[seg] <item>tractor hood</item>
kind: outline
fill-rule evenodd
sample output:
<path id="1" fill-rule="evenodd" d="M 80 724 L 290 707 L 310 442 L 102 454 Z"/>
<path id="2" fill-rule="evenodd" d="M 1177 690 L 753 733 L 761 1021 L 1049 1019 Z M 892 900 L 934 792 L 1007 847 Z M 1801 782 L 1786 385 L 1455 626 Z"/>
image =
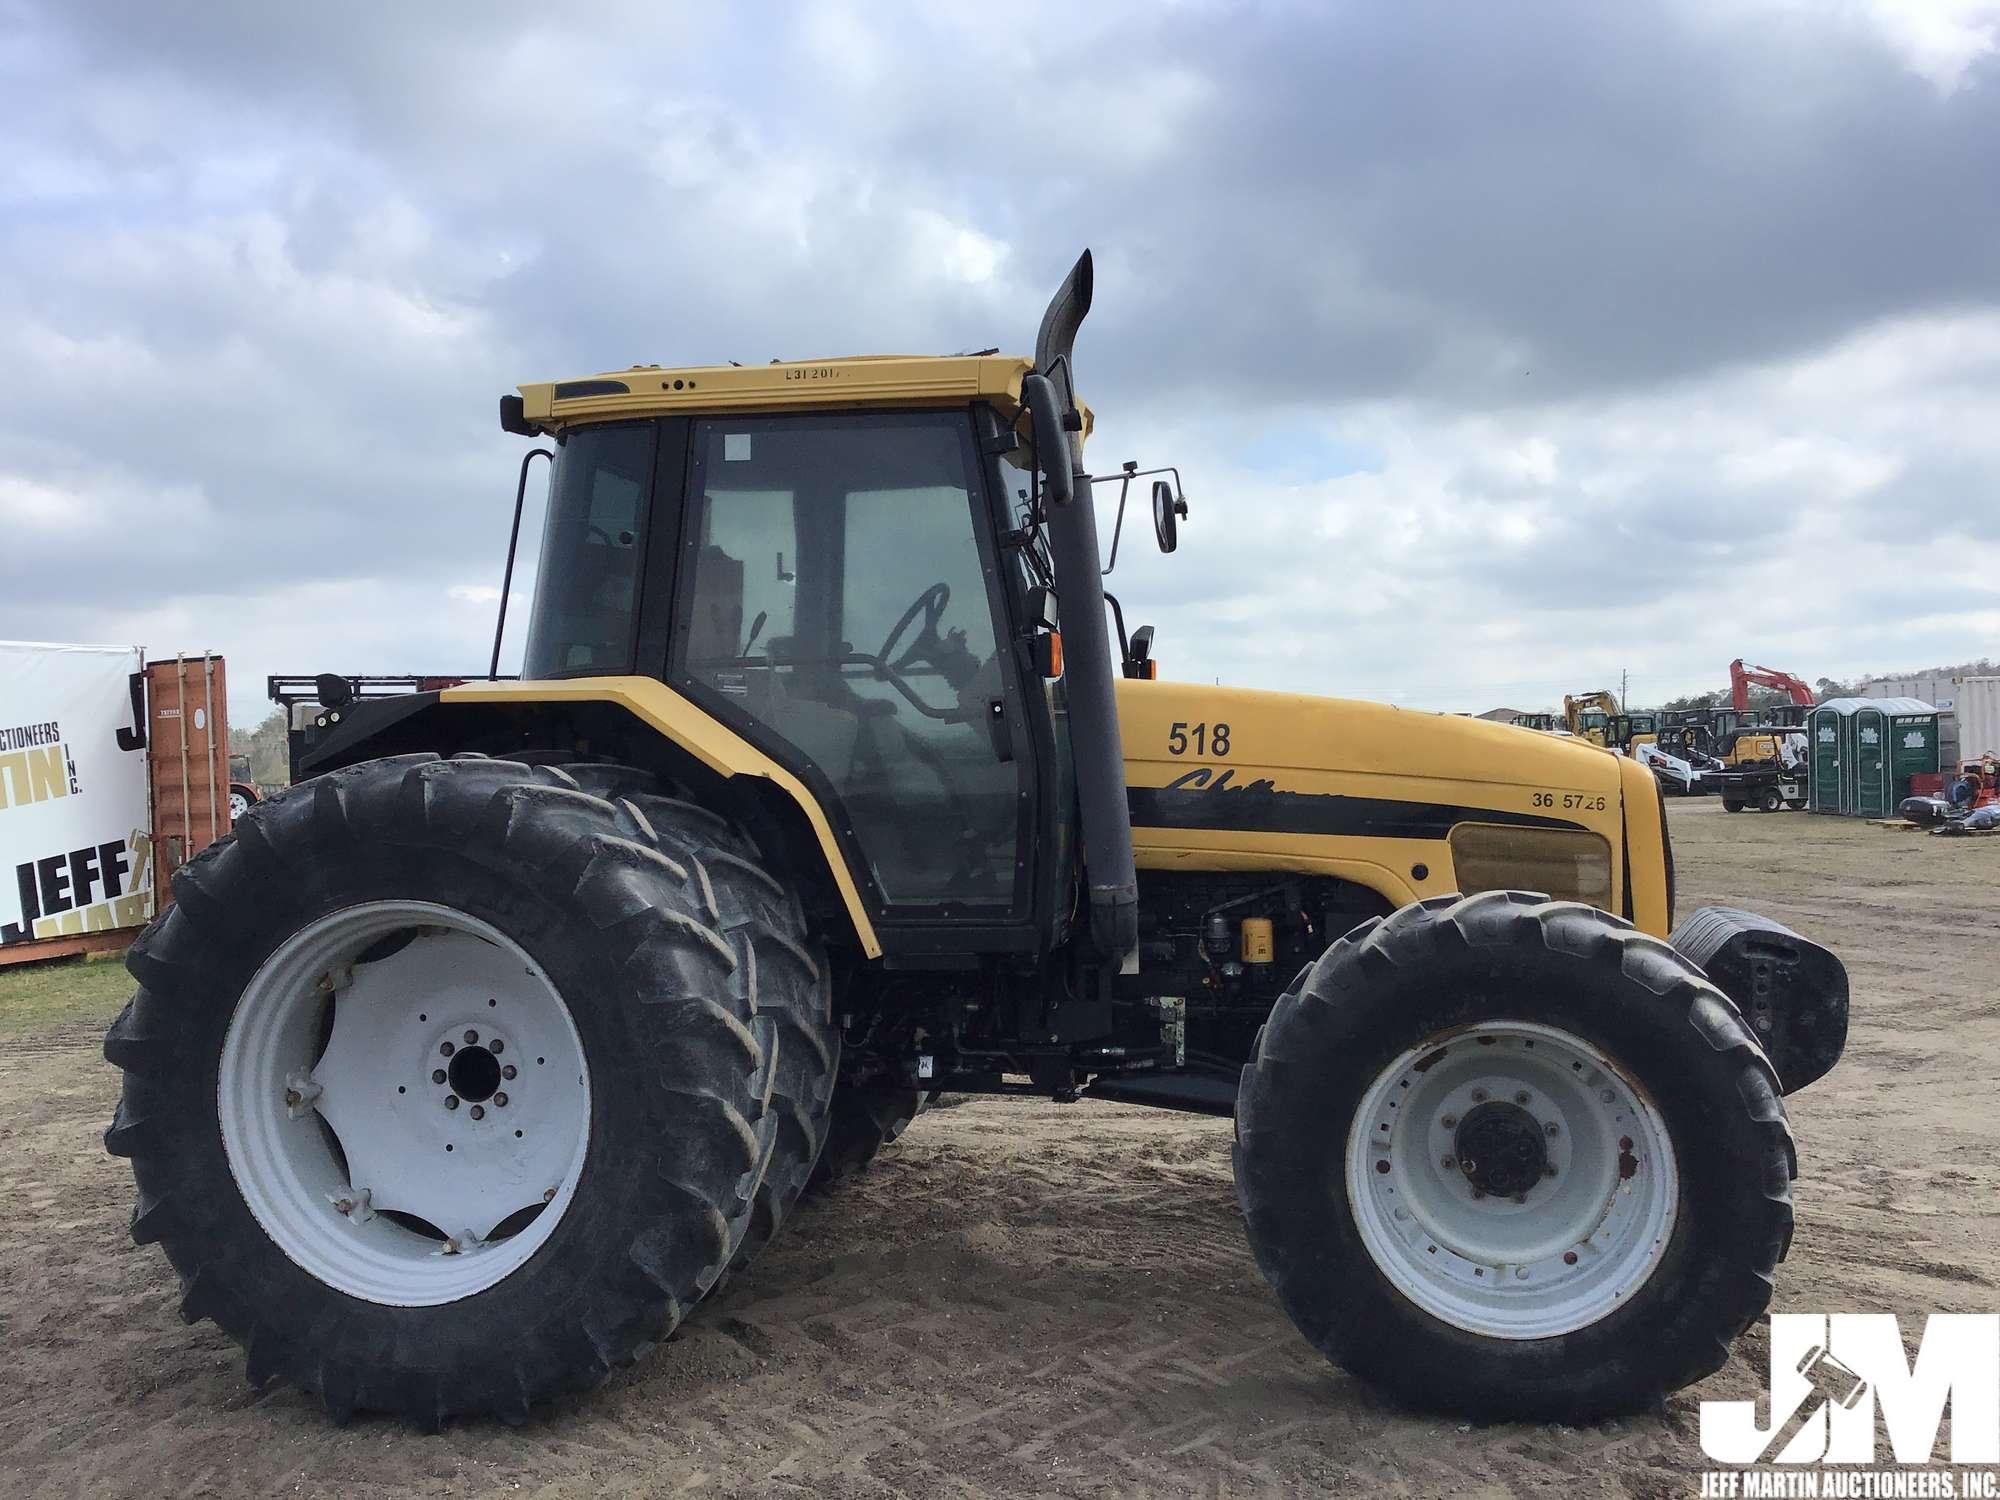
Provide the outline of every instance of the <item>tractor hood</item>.
<path id="1" fill-rule="evenodd" d="M 1267 777 L 1281 790 L 1296 781 L 1335 777 L 1364 794 L 1372 783 L 1421 784 L 1497 807 L 1511 807 L 1532 789 L 1618 794 L 1620 759 L 1586 742 L 1471 718 L 1335 698 L 1164 681 L 1122 680 L 1119 684 L 1119 710 L 1130 785 L 1163 785 L 1199 768 L 1234 771 L 1233 783 Z"/>
<path id="2" fill-rule="evenodd" d="M 1671 878 L 1658 792 L 1646 768 L 1585 742 L 1480 720 L 1339 699 L 1128 678 L 1117 685 L 1120 732 L 1138 868 L 1315 872 L 1365 884 L 1393 905 L 1454 891 L 1492 888 L 1491 879 L 1591 900 L 1663 936 L 1670 925 Z M 1597 871 L 1587 896 L 1559 873 L 1581 859 Z M 1484 875 L 1466 863 L 1481 848 L 1490 854 Z"/>

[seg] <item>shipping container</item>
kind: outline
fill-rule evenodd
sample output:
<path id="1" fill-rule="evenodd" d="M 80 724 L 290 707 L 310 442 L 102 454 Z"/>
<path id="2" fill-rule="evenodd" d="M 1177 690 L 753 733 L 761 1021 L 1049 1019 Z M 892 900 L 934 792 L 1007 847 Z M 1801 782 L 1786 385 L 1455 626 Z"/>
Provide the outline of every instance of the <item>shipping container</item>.
<path id="1" fill-rule="evenodd" d="M 1957 734 L 1949 763 L 1955 768 L 1960 761 L 1987 755 L 2000 755 L 2000 676 L 1969 676 L 1953 679 L 1953 714 Z"/>
<path id="2" fill-rule="evenodd" d="M 150 660 L 145 667 L 153 843 L 157 865 L 158 906 L 172 903 L 171 875 L 199 852 L 231 831 L 225 661 L 207 652 L 200 656 Z"/>
<path id="3" fill-rule="evenodd" d="M 1949 768 L 1987 754 L 2000 754 L 2000 676 L 1986 675 L 1930 676 L 1876 679 L 1862 686 L 1859 697 L 1911 697 L 1931 704 L 1939 711 L 1940 762 Z"/>
<path id="4" fill-rule="evenodd" d="M 1933 705 L 1910 697 L 1834 699 L 1815 707 L 1807 717 L 1809 753 L 1808 804 L 1812 812 L 1887 818 L 1910 791 L 1911 778 L 1939 771 L 1939 713 Z"/>

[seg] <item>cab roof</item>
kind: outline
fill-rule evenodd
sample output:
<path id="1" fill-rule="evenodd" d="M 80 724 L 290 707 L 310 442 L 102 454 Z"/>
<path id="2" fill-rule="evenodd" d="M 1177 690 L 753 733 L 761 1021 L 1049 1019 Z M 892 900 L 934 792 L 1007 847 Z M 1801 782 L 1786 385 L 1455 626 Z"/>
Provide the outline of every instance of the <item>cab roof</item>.
<path id="1" fill-rule="evenodd" d="M 558 431 L 575 424 L 644 416 L 820 408 L 961 406 L 976 400 L 990 401 L 1008 421 L 1019 414 L 1022 377 L 1035 367 L 1027 357 L 980 354 L 945 356 L 854 356 L 808 361 L 775 361 L 764 365 L 679 367 L 645 365 L 572 380 L 525 384 L 519 387 L 525 421 L 542 431 Z"/>

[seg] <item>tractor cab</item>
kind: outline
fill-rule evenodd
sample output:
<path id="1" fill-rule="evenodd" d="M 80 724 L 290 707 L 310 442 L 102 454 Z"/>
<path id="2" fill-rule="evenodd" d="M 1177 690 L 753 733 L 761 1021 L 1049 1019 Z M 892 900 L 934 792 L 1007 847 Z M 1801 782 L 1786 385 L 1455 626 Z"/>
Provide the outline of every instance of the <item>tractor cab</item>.
<path id="1" fill-rule="evenodd" d="M 1004 921 L 1028 915 L 1037 730 L 1049 731 L 1053 716 L 1009 707 L 1029 704 L 1027 663 L 1006 647 L 1032 630 L 1026 610 L 1034 572 L 1021 547 L 1002 554 L 994 537 L 1009 531 L 1008 480 L 1027 481 L 1014 452 L 994 452 L 1006 427 L 992 404 L 954 411 L 875 410 L 639 420 L 581 427 L 558 436 L 547 524 L 523 672 L 532 679 L 655 674 L 792 769 L 833 806 L 883 911 Z"/>
<path id="2" fill-rule="evenodd" d="M 1092 852 L 1088 921 L 1097 947 L 1115 959 L 1132 948 L 1135 894 L 1091 480 L 1080 461 L 1091 418 L 1071 387 L 1070 344 L 1089 304 L 1091 273 L 1086 255 L 1049 307 L 1032 361 L 1018 357 L 856 358 L 750 367 L 636 368 L 582 380 L 526 386 L 501 402 L 504 428 L 554 440 L 550 502 L 523 670 L 529 680 L 652 678 L 794 776 L 829 826 L 828 865 L 852 890 L 884 952 L 1047 952 L 1069 933 L 1077 829 Z M 1128 676 L 1148 672 L 1151 630 L 1128 636 L 1119 614 L 1118 658 Z M 1154 500 L 1163 546 L 1170 546 L 1178 480 Z M 1128 463 L 1120 477 L 1119 531 L 1136 467 Z"/>

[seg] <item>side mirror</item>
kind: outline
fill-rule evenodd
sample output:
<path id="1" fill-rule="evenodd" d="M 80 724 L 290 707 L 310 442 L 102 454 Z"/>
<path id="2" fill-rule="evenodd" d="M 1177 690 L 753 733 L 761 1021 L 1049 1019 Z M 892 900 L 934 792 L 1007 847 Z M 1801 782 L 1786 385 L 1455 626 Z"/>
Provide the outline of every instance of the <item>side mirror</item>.
<path id="1" fill-rule="evenodd" d="M 1030 373 L 1022 379 L 1022 398 L 1030 413 L 1039 463 L 1043 471 L 1049 502 L 1055 506 L 1067 506 L 1074 500 L 1074 484 L 1070 448 L 1060 403 L 1052 382 L 1045 375 Z"/>
<path id="2" fill-rule="evenodd" d="M 1161 552 L 1170 554 L 1177 549 L 1177 518 L 1188 514 L 1185 499 L 1176 497 L 1167 481 L 1160 479 L 1154 481 L 1151 492 L 1156 536 Z"/>

